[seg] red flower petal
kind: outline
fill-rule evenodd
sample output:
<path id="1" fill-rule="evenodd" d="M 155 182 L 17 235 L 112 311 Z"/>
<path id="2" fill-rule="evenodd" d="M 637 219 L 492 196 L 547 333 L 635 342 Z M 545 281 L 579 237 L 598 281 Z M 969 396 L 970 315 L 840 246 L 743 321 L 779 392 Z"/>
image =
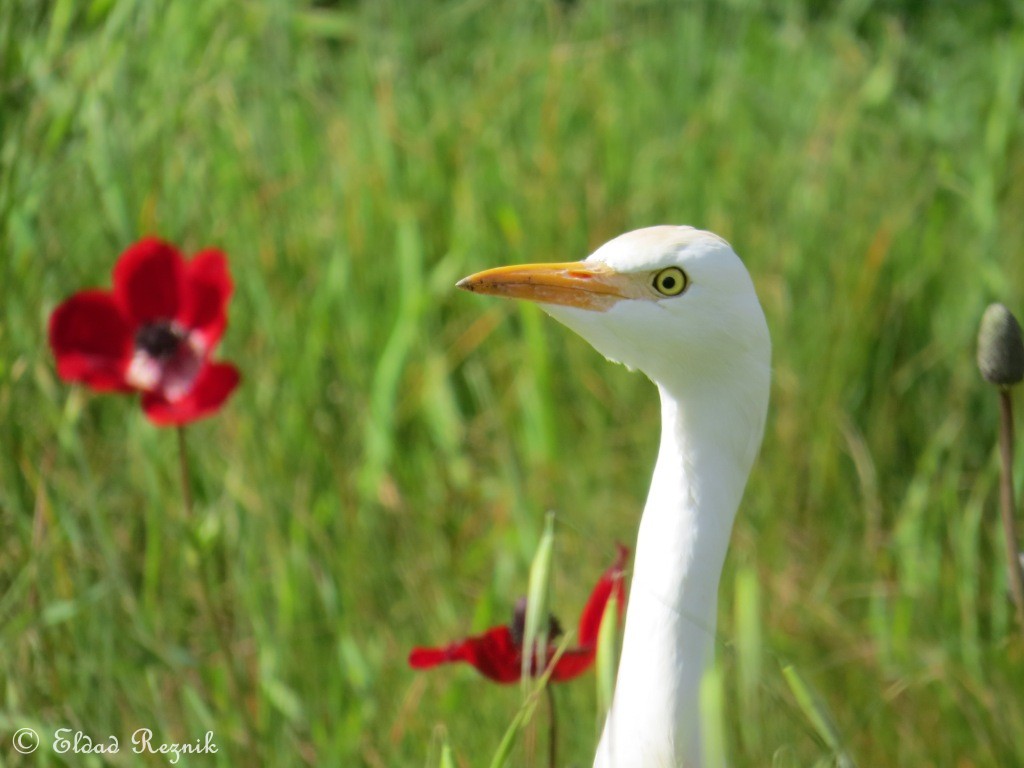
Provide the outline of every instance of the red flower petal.
<path id="1" fill-rule="evenodd" d="M 481 635 L 441 648 L 415 648 L 409 655 L 409 665 L 416 669 L 428 669 L 445 663 L 466 662 L 473 666 L 488 679 L 503 684 L 514 683 L 521 678 L 522 650 L 515 643 L 508 627 L 494 627 Z M 587 648 L 569 648 L 560 656 L 552 671 L 551 679 L 556 682 L 571 680 L 588 670 L 595 660 L 596 648 L 592 646 Z M 547 654 L 548 660 L 554 656 L 558 646 L 553 644 L 548 647 Z M 535 662 L 532 674 L 541 674 Z"/>
<path id="2" fill-rule="evenodd" d="M 430 648 L 416 647 L 410 653 L 408 660 L 409 665 L 413 668 L 418 669 L 428 669 L 449 662 L 457 660 L 456 653 L 448 648 Z"/>
<path id="3" fill-rule="evenodd" d="M 552 671 L 551 680 L 557 682 L 562 682 L 573 679 L 588 670 L 593 663 L 596 655 L 596 646 L 585 648 L 567 649 L 559 658 Z M 552 647 L 548 653 L 554 653 L 556 647 Z"/>
<path id="4" fill-rule="evenodd" d="M 488 630 L 483 634 L 440 648 L 414 648 L 409 657 L 410 666 L 417 669 L 427 669 L 444 663 L 467 662 L 488 678 L 499 683 L 511 683 L 520 679 L 522 668 L 522 647 L 517 645 L 508 626 L 500 626 Z M 571 680 L 584 672 L 594 663 L 598 630 L 608 599 L 614 593 L 622 605 L 624 601 L 623 575 L 629 552 L 628 548 L 620 544 L 615 563 L 601 576 L 590 597 L 579 623 L 579 645 L 566 649 L 555 664 L 550 679 L 556 682 Z M 559 644 L 550 643 L 546 651 L 547 659 L 553 658 Z M 531 674 L 540 676 L 539 663 L 535 658 Z"/>
<path id="5" fill-rule="evenodd" d="M 131 322 L 137 326 L 156 320 L 167 320 L 178 319 L 182 308 L 182 298 L 184 291 L 185 267 L 182 256 L 173 246 L 155 238 L 145 238 L 128 247 L 121 255 L 113 271 L 114 294 Z"/>
<path id="6" fill-rule="evenodd" d="M 239 372 L 233 365 L 227 364 L 208 363 L 200 372 L 190 392 L 179 400 L 171 402 L 158 392 L 145 392 L 142 398 L 142 406 L 148 418 L 156 424 L 162 426 L 180 425 L 192 422 L 213 414 L 223 405 L 241 380 Z"/>
<path id="7" fill-rule="evenodd" d="M 132 352 L 132 332 L 112 294 L 97 289 L 76 294 L 58 306 L 50 317 L 48 333 L 50 345 L 56 358 L 58 375 L 66 381 L 81 381 L 99 391 L 131 391 L 124 377 Z"/>
<path id="8" fill-rule="evenodd" d="M 621 617 L 624 606 L 624 570 L 630 549 L 621 544 L 617 544 L 618 553 L 615 563 L 606 570 L 597 583 L 581 615 L 578 627 L 578 641 L 580 646 L 586 647 L 596 645 L 600 623 L 613 589 L 617 598 Z"/>
<path id="9" fill-rule="evenodd" d="M 425 669 L 445 663 L 463 661 L 472 665 L 487 678 L 500 683 L 511 683 L 520 679 L 522 658 L 520 649 L 515 643 L 508 627 L 500 626 L 488 630 L 483 634 L 450 645 L 443 648 L 415 648 L 410 655 L 409 662 L 412 667 L 419 669 Z"/>
<path id="10" fill-rule="evenodd" d="M 185 267 L 185 290 L 182 310 L 179 316 L 184 327 L 201 332 L 206 349 L 210 349 L 219 341 L 226 325 L 226 309 L 233 287 L 225 256 L 220 250 L 208 249 L 197 254 Z"/>

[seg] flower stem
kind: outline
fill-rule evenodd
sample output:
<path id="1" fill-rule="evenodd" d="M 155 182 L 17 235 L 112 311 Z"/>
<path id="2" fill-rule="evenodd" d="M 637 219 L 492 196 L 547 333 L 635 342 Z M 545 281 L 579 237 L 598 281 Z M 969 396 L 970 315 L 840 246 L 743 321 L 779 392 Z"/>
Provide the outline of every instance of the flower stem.
<path id="1" fill-rule="evenodd" d="M 557 723 L 557 715 L 556 702 L 551 684 L 545 684 L 544 689 L 548 700 L 549 722 L 548 745 L 549 768 L 556 768 L 557 760 L 557 738 L 558 734 Z"/>
<path id="2" fill-rule="evenodd" d="M 255 722 L 244 700 L 244 688 L 242 676 L 236 664 L 237 659 L 232 650 L 228 629 L 219 619 L 213 597 L 216 588 L 208 559 L 202 549 L 197 532 L 193 527 L 188 537 L 196 552 L 200 577 L 199 602 L 207 624 L 212 630 L 228 673 L 227 678 L 231 697 L 241 710 L 245 727 L 246 746 L 251 746 L 255 732 Z M 185 432 L 185 426 L 177 426 L 182 495 L 186 514 L 185 526 L 194 526 L 194 508 Z"/>
<path id="3" fill-rule="evenodd" d="M 183 501 L 187 520 L 193 519 L 193 500 L 191 490 L 190 476 L 187 455 L 187 449 L 184 425 L 178 425 L 177 429 L 180 475 L 181 480 Z"/>
<path id="4" fill-rule="evenodd" d="M 1024 578 L 1019 557 L 1014 515 L 1015 507 L 1012 471 L 1014 430 L 1011 398 L 1009 388 L 1005 387 L 999 389 L 1000 399 L 1000 435 L 999 442 L 1002 470 L 1001 474 L 1000 493 L 1001 509 L 1005 540 L 1010 588 L 1016 608 L 1017 617 L 1020 630 L 1024 635 Z"/>

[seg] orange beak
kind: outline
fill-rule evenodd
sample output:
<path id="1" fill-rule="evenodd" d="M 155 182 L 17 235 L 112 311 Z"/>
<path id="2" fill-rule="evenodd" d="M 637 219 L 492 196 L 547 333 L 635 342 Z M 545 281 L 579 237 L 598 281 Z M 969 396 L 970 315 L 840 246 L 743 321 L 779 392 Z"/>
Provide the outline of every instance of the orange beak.
<path id="1" fill-rule="evenodd" d="M 636 286 L 630 277 L 601 264 L 577 262 L 506 266 L 487 270 L 468 276 L 457 283 L 457 287 L 478 293 L 528 300 L 535 302 L 575 307 L 595 311 L 605 311 L 622 299 L 635 297 Z"/>

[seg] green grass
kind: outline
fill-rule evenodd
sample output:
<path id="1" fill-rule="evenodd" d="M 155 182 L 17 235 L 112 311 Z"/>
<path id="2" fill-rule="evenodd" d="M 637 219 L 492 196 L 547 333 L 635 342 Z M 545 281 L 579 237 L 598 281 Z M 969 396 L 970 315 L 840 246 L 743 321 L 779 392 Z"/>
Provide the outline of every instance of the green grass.
<path id="1" fill-rule="evenodd" d="M 505 621 L 525 582 L 547 509 L 558 511 L 553 605 L 570 625 L 619 540 L 632 543 L 658 439 L 656 392 L 534 309 L 455 292 L 458 277 L 503 262 L 576 259 L 623 230 L 656 223 L 693 223 L 729 238 L 752 271 L 773 332 L 775 377 L 768 433 L 736 525 L 721 592 L 718 688 L 708 693 L 726 719 L 721 737 L 733 766 L 809 765 L 835 757 L 782 674 L 791 664 L 833 723 L 839 747 L 860 765 L 1001 766 L 1024 764 L 1024 655 L 1007 596 L 996 499 L 996 400 L 975 371 L 973 339 L 984 305 L 997 299 L 1024 313 L 1024 17 L 1014 2 L 927 10 L 922 3 L 579 0 L 569 9 L 548 0 L 335 3 L 62 1 L 0 4 L 0 765 L 99 765 L 44 749 L 19 759 L 6 735 L 23 726 L 119 735 L 123 752 L 110 764 L 164 764 L 130 754 L 128 735 L 145 726 L 167 741 L 193 741 L 213 729 L 221 752 L 188 760 L 188 765 L 436 765 L 447 742 L 458 765 L 486 765 L 520 705 L 520 687 L 497 688 L 461 668 L 412 673 L 406 652 Z M 85 286 L 106 285 L 117 253 L 142 233 L 159 233 L 191 252 L 212 244 L 227 250 L 237 286 L 222 354 L 244 369 L 244 383 L 224 413 L 189 430 L 197 509 L 193 520 L 182 514 L 173 432 L 153 429 L 130 398 L 100 397 L 58 381 L 45 340 L 46 318 L 61 299 Z M 558 689 L 565 764 L 587 765 L 597 734 L 593 677 Z M 204 606 L 204 577 L 238 674 L 234 681 Z"/>

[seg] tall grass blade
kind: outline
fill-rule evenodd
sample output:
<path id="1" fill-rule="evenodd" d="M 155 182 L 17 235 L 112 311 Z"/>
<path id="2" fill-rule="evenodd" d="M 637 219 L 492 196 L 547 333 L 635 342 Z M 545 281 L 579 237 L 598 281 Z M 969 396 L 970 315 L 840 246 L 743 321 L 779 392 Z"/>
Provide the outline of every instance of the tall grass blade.
<path id="1" fill-rule="evenodd" d="M 506 730 L 500 743 L 490 763 L 490 768 L 502 768 L 507 765 L 520 733 L 529 720 L 530 712 L 525 704 L 517 712 L 512 722 Z"/>
<path id="2" fill-rule="evenodd" d="M 736 656 L 741 739 L 752 755 L 764 751 L 763 732 L 760 717 L 759 691 L 762 680 L 762 664 L 764 644 L 761 621 L 761 588 L 756 569 L 746 566 L 737 571 L 735 591 L 736 595 L 734 604 Z"/>
<path id="3" fill-rule="evenodd" d="M 721 668 L 716 664 L 706 672 L 701 682 L 700 695 L 700 729 L 706 763 L 710 765 L 726 765 L 727 743 L 725 716 L 725 689 Z"/>
<path id="4" fill-rule="evenodd" d="M 501 768 L 507 764 L 521 732 L 531 720 L 541 699 L 541 695 L 549 684 L 555 665 L 570 643 L 572 633 L 567 633 L 556 648 L 543 674 L 538 678 L 533 686 L 528 692 L 512 721 L 506 730 L 500 743 L 490 763 L 490 768 Z"/>
<path id="5" fill-rule="evenodd" d="M 618 597 L 613 590 L 606 605 L 599 627 L 595 662 L 598 710 L 598 722 L 603 722 L 610 708 L 613 697 L 617 664 L 619 656 L 619 621 L 620 609 Z"/>
<path id="6" fill-rule="evenodd" d="M 380 480 L 394 451 L 396 411 L 399 398 L 401 379 L 419 333 L 419 319 L 423 301 L 423 252 L 418 224 L 410 216 L 403 216 L 398 224 L 396 245 L 398 261 L 390 270 L 397 278 L 398 290 L 398 301 L 390 333 L 384 345 L 374 373 L 368 419 L 365 429 L 365 459 L 360 478 L 360 489 L 364 498 L 375 498 Z"/>
<path id="7" fill-rule="evenodd" d="M 794 666 L 788 664 L 783 667 L 783 674 L 801 710 L 821 739 L 832 752 L 839 768 L 856 768 L 854 761 L 849 755 L 843 745 L 841 736 L 828 706 L 814 688 L 808 683 Z"/>
<path id="8" fill-rule="evenodd" d="M 554 548 L 554 512 L 549 512 L 546 517 L 545 527 L 531 565 L 528 588 L 524 632 L 522 677 L 525 688 L 532 676 L 534 659 L 540 670 L 547 666 L 546 652 L 549 632 L 549 608 L 551 585 L 552 564 Z"/>
<path id="9" fill-rule="evenodd" d="M 446 735 L 442 744 L 439 764 L 439 768 L 456 768 L 456 765 L 453 751 Z"/>

